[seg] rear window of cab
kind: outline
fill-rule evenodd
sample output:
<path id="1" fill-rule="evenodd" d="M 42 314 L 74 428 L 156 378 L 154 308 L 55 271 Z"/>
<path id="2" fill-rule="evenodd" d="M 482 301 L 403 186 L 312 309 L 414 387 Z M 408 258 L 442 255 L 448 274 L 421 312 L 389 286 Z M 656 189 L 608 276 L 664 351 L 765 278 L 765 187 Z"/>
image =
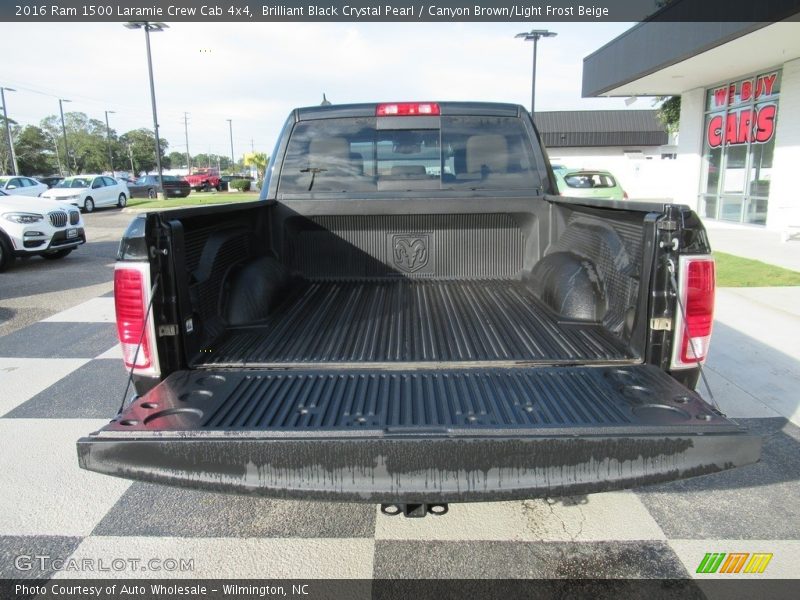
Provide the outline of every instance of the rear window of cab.
<path id="1" fill-rule="evenodd" d="M 541 186 L 538 169 L 526 130 L 519 118 L 495 116 L 453 116 L 415 118 L 411 128 L 401 126 L 403 117 L 388 124 L 377 117 L 355 117 L 300 121 L 293 128 L 280 174 L 278 193 L 311 194 L 315 192 L 365 192 L 454 189 L 535 189 Z"/>

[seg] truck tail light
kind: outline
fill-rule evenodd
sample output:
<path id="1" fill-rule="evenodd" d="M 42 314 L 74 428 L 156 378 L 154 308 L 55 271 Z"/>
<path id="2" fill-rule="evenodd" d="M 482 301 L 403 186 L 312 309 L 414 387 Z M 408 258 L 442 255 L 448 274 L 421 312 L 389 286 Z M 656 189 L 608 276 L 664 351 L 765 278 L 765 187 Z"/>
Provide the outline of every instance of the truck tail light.
<path id="1" fill-rule="evenodd" d="M 440 115 L 440 108 L 438 103 L 387 103 L 377 105 L 376 110 L 376 116 L 436 116 Z"/>
<path id="2" fill-rule="evenodd" d="M 715 264 L 713 258 L 707 255 L 701 256 L 683 256 L 679 258 L 678 289 L 679 296 L 684 308 L 682 312 L 679 307 L 677 312 L 672 362 L 672 369 L 691 368 L 704 361 L 708 352 L 712 330 L 713 321 L 715 286 Z"/>
<path id="3" fill-rule="evenodd" d="M 158 374 L 155 357 L 153 353 L 155 336 L 152 315 L 148 315 L 148 308 L 150 301 L 150 288 L 149 265 L 145 263 L 117 263 L 114 274 L 114 293 L 117 330 L 122 349 L 123 358 L 126 368 L 131 368 L 140 373 L 154 375 Z"/>

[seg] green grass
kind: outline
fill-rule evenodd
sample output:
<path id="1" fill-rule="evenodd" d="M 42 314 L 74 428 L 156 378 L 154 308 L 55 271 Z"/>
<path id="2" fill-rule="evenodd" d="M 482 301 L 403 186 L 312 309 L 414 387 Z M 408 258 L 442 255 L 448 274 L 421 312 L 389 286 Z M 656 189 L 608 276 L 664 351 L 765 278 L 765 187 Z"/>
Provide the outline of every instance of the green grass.
<path id="1" fill-rule="evenodd" d="M 143 209 L 179 208 L 189 206 L 194 206 L 240 202 L 257 200 L 260 195 L 256 192 L 192 192 L 187 198 L 174 198 L 166 200 L 152 200 L 137 198 L 129 200 L 127 206 L 132 208 Z"/>
<path id="2" fill-rule="evenodd" d="M 800 286 L 800 272 L 793 271 L 754 260 L 747 259 L 724 253 L 715 252 L 714 257 L 716 261 L 716 282 L 718 287 L 762 287 L 785 286 Z"/>

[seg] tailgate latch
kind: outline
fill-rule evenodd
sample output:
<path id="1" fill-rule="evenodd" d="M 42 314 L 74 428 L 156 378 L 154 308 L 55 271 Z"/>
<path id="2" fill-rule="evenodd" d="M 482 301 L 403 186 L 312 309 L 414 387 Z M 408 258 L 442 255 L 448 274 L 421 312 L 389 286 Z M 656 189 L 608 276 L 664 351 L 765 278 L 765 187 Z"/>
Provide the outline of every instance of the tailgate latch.
<path id="1" fill-rule="evenodd" d="M 672 331 L 672 318 L 661 318 L 652 318 L 650 321 L 650 329 L 660 331 Z"/>

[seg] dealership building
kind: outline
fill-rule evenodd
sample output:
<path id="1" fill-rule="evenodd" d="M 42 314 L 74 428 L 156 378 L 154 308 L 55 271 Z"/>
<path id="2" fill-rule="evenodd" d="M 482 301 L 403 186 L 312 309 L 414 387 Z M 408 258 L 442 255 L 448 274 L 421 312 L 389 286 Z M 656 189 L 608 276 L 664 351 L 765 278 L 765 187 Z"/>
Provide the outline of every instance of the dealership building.
<path id="1" fill-rule="evenodd" d="M 795 14 L 794 21 L 767 23 L 641 22 L 583 60 L 583 97 L 681 96 L 680 125 L 675 146 L 675 172 L 670 177 L 670 196 L 695 208 L 704 218 L 781 230 L 800 225 L 800 25 Z"/>

